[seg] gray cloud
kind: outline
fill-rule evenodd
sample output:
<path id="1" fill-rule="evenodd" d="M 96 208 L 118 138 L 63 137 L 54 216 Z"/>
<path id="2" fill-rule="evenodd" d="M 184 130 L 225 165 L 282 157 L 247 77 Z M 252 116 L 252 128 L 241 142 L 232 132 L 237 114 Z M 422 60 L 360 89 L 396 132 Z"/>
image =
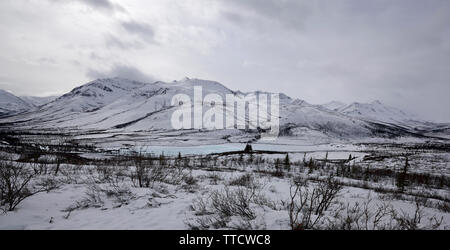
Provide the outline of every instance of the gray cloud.
<path id="1" fill-rule="evenodd" d="M 115 4 L 114 4 L 107 0 L 77 0 L 94 8 L 105 9 L 112 10 L 115 8 Z"/>
<path id="2" fill-rule="evenodd" d="M 285 93 L 312 103 L 322 103 L 334 100 L 346 102 L 369 102 L 378 98 L 383 102 L 432 119 L 450 122 L 450 100 L 447 96 L 450 91 L 450 0 L 383 0 L 371 1 L 349 0 L 244 0 L 206 0 L 186 1 L 180 0 L 128 1 L 108 0 L 62 0 L 36 1 L 17 0 L 13 1 L 0 1 L 0 32 L 2 39 L 0 46 L 0 75 L 7 75 L 10 80 L 2 80 L 1 84 L 11 83 L 10 90 L 29 95 L 39 92 L 57 91 L 64 92 L 95 77 L 118 76 L 153 80 L 129 63 L 141 69 L 147 69 L 165 80 L 179 79 L 185 76 L 217 80 L 230 88 L 244 91 L 261 90 Z M 123 62 L 101 71 L 100 64 L 111 66 L 111 62 Z M 63 7 L 50 2 L 72 3 Z M 96 11 L 80 11 L 80 5 Z M 125 14 L 120 10 L 126 8 Z"/>
<path id="3" fill-rule="evenodd" d="M 298 29 L 302 27 L 310 12 L 310 8 L 307 1 L 291 1 L 269 0 L 259 1 L 261 0 L 248 0 L 244 1 L 240 0 L 228 0 L 226 4 L 232 7 L 230 10 L 224 10 L 222 13 L 225 17 L 234 22 L 243 23 L 245 22 L 258 23 L 253 20 L 259 18 L 264 18 L 292 29 Z"/>
<path id="4" fill-rule="evenodd" d="M 133 21 L 125 21 L 120 23 L 123 29 L 130 33 L 138 36 L 141 38 L 145 41 L 150 43 L 154 43 L 154 37 L 155 33 L 153 27 L 150 25 L 146 23 L 139 22 Z"/>
<path id="5" fill-rule="evenodd" d="M 112 12 L 118 11 L 119 12 L 126 12 L 125 8 L 118 4 L 114 3 L 109 0 L 50 0 L 51 2 L 55 2 L 59 3 L 64 2 L 78 2 L 83 4 L 93 9 L 101 11 Z"/>
<path id="6" fill-rule="evenodd" d="M 105 71 L 101 71 L 93 69 L 89 69 L 86 73 L 86 76 L 92 79 L 115 77 L 124 78 L 143 82 L 147 82 L 151 83 L 157 81 L 156 78 L 148 74 L 144 73 L 137 68 L 129 65 L 115 64 L 110 69 Z"/>
<path id="7" fill-rule="evenodd" d="M 105 44 L 107 48 L 117 48 L 122 50 L 137 49 L 142 49 L 145 47 L 140 42 L 136 41 L 125 41 L 122 39 L 116 36 L 109 33 L 110 34 L 105 35 Z"/>

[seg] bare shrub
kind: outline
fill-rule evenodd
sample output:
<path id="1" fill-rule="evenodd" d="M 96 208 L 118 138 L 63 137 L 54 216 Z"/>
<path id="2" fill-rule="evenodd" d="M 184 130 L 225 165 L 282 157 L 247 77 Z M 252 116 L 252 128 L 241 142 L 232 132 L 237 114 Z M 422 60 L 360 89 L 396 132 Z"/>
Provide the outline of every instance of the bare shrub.
<path id="1" fill-rule="evenodd" d="M 413 215 L 411 215 L 402 210 L 399 212 L 394 212 L 393 217 L 397 223 L 395 229 L 402 230 L 431 230 L 439 228 L 443 220 L 443 216 L 439 219 L 435 216 L 428 218 L 428 222 L 424 225 L 423 219 L 425 214 L 422 207 L 421 207 L 419 202 L 416 202 L 415 205 L 416 207 Z"/>
<path id="2" fill-rule="evenodd" d="M 78 178 L 80 177 L 79 175 L 82 170 L 86 168 L 85 166 L 79 165 L 67 165 L 63 168 L 61 168 L 59 172 L 60 172 L 63 177 L 62 181 L 67 184 L 71 184 L 75 183 L 75 184 L 79 183 L 83 181 L 83 178 Z"/>
<path id="3" fill-rule="evenodd" d="M 293 184 L 290 188 L 290 200 L 288 203 L 288 210 L 290 222 L 290 226 L 292 230 L 315 229 L 317 225 L 322 224 L 324 217 L 324 212 L 327 211 L 332 203 L 337 197 L 342 186 L 331 176 L 325 180 L 320 182 L 316 185 L 309 186 L 306 180 L 300 179 L 294 180 Z"/>
<path id="4" fill-rule="evenodd" d="M 441 211 L 448 213 L 450 213 L 450 203 L 445 201 L 439 201 L 441 202 L 437 202 L 434 206 Z"/>
<path id="5" fill-rule="evenodd" d="M 153 187 L 154 183 L 158 181 L 163 182 L 168 177 L 170 173 L 167 167 L 158 164 L 154 164 L 153 160 L 145 160 L 138 158 L 134 161 L 136 162 L 135 170 L 132 174 L 132 179 L 138 187 Z"/>
<path id="6" fill-rule="evenodd" d="M 264 229 L 264 225 L 256 221 L 257 217 L 256 209 L 258 204 L 271 206 L 268 199 L 262 199 L 257 188 L 252 188 L 240 187 L 233 189 L 225 187 L 223 190 L 213 191 L 207 199 L 202 198 L 198 198 L 194 200 L 191 206 L 191 209 L 197 217 L 192 221 L 185 222 L 192 229 L 208 229 L 212 228 L 216 229 L 220 228 L 241 229 L 249 230 L 252 229 Z"/>
<path id="7" fill-rule="evenodd" d="M 36 162 L 35 163 L 31 163 L 32 165 L 33 170 L 36 175 L 46 175 L 48 172 L 48 165 L 44 163 L 40 163 Z"/>
<path id="8" fill-rule="evenodd" d="M 204 230 L 214 228 L 214 229 L 225 228 L 227 227 L 227 223 L 229 223 L 229 218 L 220 217 L 219 215 L 211 214 L 212 215 L 197 217 L 192 221 L 187 221 L 185 222 L 188 227 L 192 230 Z"/>
<path id="9" fill-rule="evenodd" d="M 187 192 L 194 193 L 198 190 L 199 186 L 198 183 L 198 179 L 190 174 L 183 174 L 182 177 L 184 183 L 182 186 L 182 188 L 186 190 Z"/>
<path id="10" fill-rule="evenodd" d="M 265 207 L 267 207 L 273 210 L 280 210 L 284 209 L 280 202 L 277 202 L 272 200 L 265 196 L 260 193 L 254 196 L 253 201 L 256 204 L 264 208 Z"/>
<path id="11" fill-rule="evenodd" d="M 74 201 L 76 202 L 65 209 L 61 211 L 69 213 L 64 218 L 68 219 L 71 213 L 76 210 L 89 208 L 93 207 L 98 208 L 102 207 L 104 204 L 104 202 L 101 196 L 102 196 L 102 190 L 99 186 L 95 184 L 90 184 L 92 185 L 89 185 L 84 198 L 78 201 Z"/>
<path id="12" fill-rule="evenodd" d="M 104 203 L 102 198 L 100 197 L 102 196 L 101 194 L 103 190 L 99 186 L 95 184 L 92 184 L 88 186 L 88 190 L 86 192 L 86 196 L 88 201 L 90 201 L 90 204 L 99 206 L 103 204 Z"/>
<path id="13" fill-rule="evenodd" d="M 375 209 L 371 209 L 372 198 L 368 197 L 368 199 L 361 203 L 357 202 L 353 205 L 347 204 L 342 204 L 335 210 L 333 215 L 327 218 L 327 222 L 326 229 L 337 230 L 386 230 L 395 228 L 392 219 L 393 209 L 392 205 L 388 203 L 377 204 Z"/>
<path id="14" fill-rule="evenodd" d="M 193 211 L 196 216 L 210 215 L 213 212 L 208 211 L 208 201 L 205 201 L 205 199 L 201 197 L 197 197 L 199 198 L 194 199 L 191 205 L 190 204 L 190 209 Z"/>
<path id="15" fill-rule="evenodd" d="M 213 185 L 218 185 L 220 180 L 221 182 L 223 179 L 223 177 L 216 172 L 213 172 L 208 175 L 207 174 L 207 178 L 211 179 L 210 180 L 210 183 Z"/>
<path id="16" fill-rule="evenodd" d="M 49 179 L 45 179 L 40 182 L 35 180 L 36 174 L 32 169 L 28 168 L 26 164 L 9 161 L 0 161 L 0 205 L 3 211 L 13 211 L 22 201 L 31 196 L 38 193 L 51 191 L 57 187 L 57 185 L 55 181 Z"/>
<path id="17" fill-rule="evenodd" d="M 234 186 L 241 186 L 250 188 L 254 188 L 259 187 L 259 183 L 255 180 L 255 178 L 252 174 L 248 173 L 231 180 L 229 183 L 229 185 Z"/>
<path id="18" fill-rule="evenodd" d="M 146 158 L 140 155 L 134 157 L 135 167 L 133 172 L 132 170 L 131 178 L 135 186 L 140 187 L 153 187 L 156 182 L 161 182 L 176 185 L 178 185 L 182 183 L 187 174 L 182 166 L 173 166 L 169 165 L 169 160 L 162 155 L 161 154 L 160 158 L 156 161 L 150 158 Z"/>
<path id="19" fill-rule="evenodd" d="M 195 185 L 199 182 L 198 181 L 194 176 L 191 175 L 187 175 L 183 177 L 183 181 L 188 185 Z"/>
<path id="20" fill-rule="evenodd" d="M 85 194 L 85 197 L 77 201 L 74 204 L 61 211 L 69 213 L 64 217 L 67 219 L 73 211 L 81 209 L 92 208 L 99 208 L 103 207 L 105 203 L 105 199 L 111 199 L 114 203 L 114 209 L 129 204 L 130 200 L 135 199 L 136 197 L 129 187 L 125 186 L 115 185 L 108 185 L 103 187 L 95 183 L 91 183 L 88 188 Z"/>
<path id="21" fill-rule="evenodd" d="M 197 180 L 192 175 L 190 171 L 184 171 L 186 170 L 182 167 L 175 167 L 171 166 L 167 169 L 168 173 L 168 175 L 160 182 L 168 183 L 166 184 L 178 185 L 182 184 L 184 182 L 190 185 L 189 183 L 186 182 L 196 182 Z M 195 186 L 193 185 L 191 185 L 191 186 Z"/>
<path id="22" fill-rule="evenodd" d="M 434 216 L 428 218 L 428 222 L 424 222 L 425 214 L 421 206 L 421 202 L 416 201 L 415 206 L 415 210 L 412 215 L 402 210 L 396 211 L 392 204 L 385 202 L 374 205 L 370 196 L 365 201 L 361 202 L 357 202 L 352 205 L 348 203 L 342 204 L 337 208 L 333 212 L 328 218 L 323 229 L 340 230 L 425 230 L 438 229 L 444 217 L 438 218 Z"/>
<path id="23" fill-rule="evenodd" d="M 253 189 L 239 188 L 233 191 L 226 187 L 223 192 L 217 191 L 213 191 L 210 197 L 212 208 L 216 211 L 221 215 L 225 217 L 229 217 L 233 216 L 238 215 L 251 220 L 255 218 L 256 216 L 255 212 L 251 209 L 250 204 L 255 195 L 255 190 Z"/>
<path id="24" fill-rule="evenodd" d="M 100 165 L 96 165 L 98 166 L 95 166 L 96 171 L 100 182 L 109 181 L 112 177 L 114 173 L 114 169 L 112 167 L 108 166 Z"/>
<path id="25" fill-rule="evenodd" d="M 128 205 L 130 200 L 134 199 L 135 195 L 131 191 L 129 187 L 125 186 L 119 186 L 113 185 L 102 189 L 102 192 L 104 192 L 108 198 L 113 198 L 115 203 L 117 203 L 116 207 L 119 207 L 123 205 Z"/>

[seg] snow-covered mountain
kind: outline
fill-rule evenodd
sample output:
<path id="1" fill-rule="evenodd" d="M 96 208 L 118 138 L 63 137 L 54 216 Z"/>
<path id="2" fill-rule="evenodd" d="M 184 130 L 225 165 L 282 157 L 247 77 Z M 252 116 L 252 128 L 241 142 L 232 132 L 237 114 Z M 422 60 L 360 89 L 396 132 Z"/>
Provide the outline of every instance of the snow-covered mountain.
<path id="1" fill-rule="evenodd" d="M 224 94 L 233 92 L 216 82 L 193 79 L 186 79 L 169 83 L 160 82 L 150 83 L 145 83 L 119 78 L 111 78 L 109 79 L 99 79 L 76 88 L 70 92 L 43 106 L 36 112 L 29 114 L 14 117 L 15 121 L 28 120 L 27 125 L 48 128 L 54 127 L 63 128 L 92 129 L 107 129 L 122 128 L 131 131 L 161 129 L 171 129 L 170 120 L 171 114 L 176 107 L 170 106 L 172 96 L 181 93 L 192 95 L 193 86 L 203 86 L 204 95 L 211 93 L 220 93 Z"/>
<path id="2" fill-rule="evenodd" d="M 92 130 L 103 130 L 125 132 L 150 131 L 168 131 L 173 130 L 171 124 L 172 113 L 180 107 L 171 105 L 172 97 L 177 94 L 186 94 L 192 98 L 194 86 L 201 86 L 203 90 L 203 97 L 211 93 L 217 94 L 223 97 L 227 94 L 232 94 L 239 98 L 244 98 L 245 93 L 232 91 L 218 82 L 186 78 L 181 81 L 145 83 L 119 78 L 108 78 L 95 80 L 79 87 L 47 104 L 41 106 L 34 112 L 18 115 L 0 120 L 0 124 L 15 124 L 15 127 L 26 129 L 34 128 Z M 292 98 L 280 93 L 280 125 L 281 135 L 299 137 L 330 138 L 355 138 L 381 136 L 402 135 L 413 133 L 408 127 L 402 127 L 396 124 L 407 120 L 408 116 L 400 111 L 386 108 L 380 103 L 373 103 L 368 105 L 354 104 L 339 108 L 339 103 L 330 104 L 328 108 L 310 104 L 302 100 Z M 224 114 L 233 114 L 236 119 L 248 119 L 248 117 L 237 117 L 233 110 L 229 110 L 225 107 Z M 212 107 L 202 103 L 204 112 Z M 390 117 L 400 117 L 400 120 L 394 120 Z M 220 106 L 214 108 L 224 108 Z"/>
<path id="3" fill-rule="evenodd" d="M 321 105 L 323 107 L 329 110 L 336 111 L 338 111 L 343 108 L 347 106 L 348 105 L 342 102 L 336 101 L 332 101 Z"/>
<path id="4" fill-rule="evenodd" d="M 59 97 L 57 96 L 56 96 L 38 97 L 34 96 L 20 96 L 20 100 L 21 99 L 35 107 L 41 106 L 51 102 L 57 98 Z"/>
<path id="5" fill-rule="evenodd" d="M 331 102 L 326 104 L 320 105 L 329 110 L 335 111 L 340 113 L 346 115 L 363 120 L 381 123 L 391 124 L 413 129 L 420 129 L 432 127 L 436 125 L 436 124 L 429 122 L 423 120 L 417 116 L 403 111 L 397 108 L 388 106 L 377 100 L 370 103 L 363 103 L 355 102 L 348 105 L 338 102 Z"/>
<path id="6" fill-rule="evenodd" d="M 26 112 L 31 110 L 35 107 L 34 106 L 18 97 L 6 91 L 2 90 L 0 90 L 0 117 Z"/>

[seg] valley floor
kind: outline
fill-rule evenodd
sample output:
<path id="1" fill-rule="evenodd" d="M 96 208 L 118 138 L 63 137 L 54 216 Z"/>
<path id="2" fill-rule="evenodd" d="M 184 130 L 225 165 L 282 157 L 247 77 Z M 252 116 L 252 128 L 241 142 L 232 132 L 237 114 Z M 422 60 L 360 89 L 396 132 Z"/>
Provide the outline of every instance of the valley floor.
<path id="1" fill-rule="evenodd" d="M 4 212 L 0 214 L 0 229 L 363 229 L 407 229 L 450 229 L 450 151 L 447 143 L 415 143 L 325 144 L 312 147 L 297 145 L 282 146 L 290 152 L 269 153 L 258 150 L 258 143 L 254 147 L 254 151 L 218 152 L 210 154 L 161 154 L 162 152 L 114 152 L 77 146 L 68 149 L 61 145 L 37 145 L 34 141 L 33 146 L 42 149 L 37 156 L 26 152 L 32 144 L 2 145 L 0 163 L 2 188 L 1 205 Z M 12 209 L 10 205 L 15 199 L 8 199 L 5 176 L 15 176 L 17 182 L 22 185 L 25 178 L 31 177 L 24 185 L 27 192 L 18 192 L 17 196 L 24 199 Z M 260 146 L 261 150 L 267 150 L 270 146 Z"/>
<path id="2" fill-rule="evenodd" d="M 55 190 L 48 193 L 40 193 L 27 199 L 14 211 L 0 215 L 0 229 L 28 230 L 33 229 L 144 229 L 166 229 L 170 230 L 199 228 L 206 229 L 290 229 L 289 213 L 281 203 L 282 199 L 289 200 L 289 193 L 290 185 L 289 180 L 273 177 L 261 178 L 257 180 L 266 183 L 261 193 L 269 199 L 268 204 L 251 204 L 252 208 L 256 214 L 255 219 L 247 220 L 239 215 L 233 216 L 221 226 L 215 227 L 213 222 L 209 228 L 203 228 L 205 222 L 199 221 L 203 215 L 192 208 L 196 200 L 202 198 L 207 199 L 214 190 L 223 190 L 227 185 L 225 181 L 216 185 L 211 183 L 210 175 L 218 174 L 227 180 L 232 179 L 235 174 L 216 172 L 195 171 L 194 175 L 199 181 L 198 186 L 186 189 L 175 185 L 159 184 L 152 188 L 138 188 L 128 187 L 127 191 L 131 192 L 129 200 L 125 201 L 119 201 L 114 197 L 108 196 L 107 191 L 100 191 L 98 201 L 89 201 L 93 203 L 73 210 L 71 208 L 84 201 L 92 194 L 92 184 L 66 184 Z M 370 208 L 373 214 L 376 208 L 385 204 L 390 204 L 401 214 L 406 213 L 412 220 L 416 211 L 416 205 L 410 200 L 398 200 L 394 197 L 361 188 L 346 187 L 341 190 L 338 201 L 349 203 L 352 207 L 359 203 L 362 207 L 371 199 Z M 437 228 L 448 229 L 450 224 L 450 214 L 437 208 L 422 207 L 421 211 L 423 218 L 419 227 L 427 228 L 434 225 L 434 220 L 429 223 L 429 218 L 443 221 Z M 358 227 L 354 221 L 353 229 L 366 229 L 362 218 Z M 368 228 L 374 227 L 372 218 Z M 108 185 L 98 184 L 108 190 Z"/>

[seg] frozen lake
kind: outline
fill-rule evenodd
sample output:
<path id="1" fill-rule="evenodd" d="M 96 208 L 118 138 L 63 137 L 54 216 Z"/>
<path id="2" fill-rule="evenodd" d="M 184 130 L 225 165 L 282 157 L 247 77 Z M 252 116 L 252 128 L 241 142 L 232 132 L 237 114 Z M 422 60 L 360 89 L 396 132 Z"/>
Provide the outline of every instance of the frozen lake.
<path id="1" fill-rule="evenodd" d="M 124 151 L 133 151 L 158 155 L 162 154 L 170 156 L 175 156 L 180 153 L 183 155 L 202 155 L 214 153 L 219 153 L 244 150 L 246 143 L 228 143 L 224 144 L 205 145 L 191 146 L 138 146 Z M 291 152 L 293 153 L 298 152 L 337 151 L 357 151 L 362 149 L 362 148 L 349 144 L 328 144 L 306 145 L 278 144 L 260 143 L 251 144 L 253 149 L 254 150 L 274 151 Z"/>

